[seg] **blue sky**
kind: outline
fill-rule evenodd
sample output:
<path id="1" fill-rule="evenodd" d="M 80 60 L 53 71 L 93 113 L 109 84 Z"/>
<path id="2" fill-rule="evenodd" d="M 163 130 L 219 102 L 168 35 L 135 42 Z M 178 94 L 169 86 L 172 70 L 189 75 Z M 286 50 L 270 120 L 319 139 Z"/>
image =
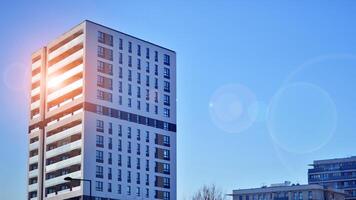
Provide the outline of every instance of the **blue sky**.
<path id="1" fill-rule="evenodd" d="M 2 155 L 0 167 L 0 198 L 5 199 L 24 199 L 26 194 L 27 130 L 28 108 L 28 73 L 31 53 L 40 47 L 85 19 L 91 20 L 175 50 L 177 54 L 178 134 L 178 199 L 189 198 L 195 190 L 204 184 L 214 183 L 228 193 L 237 188 L 258 187 L 262 185 L 289 180 L 293 182 L 306 183 L 308 166 L 313 160 L 356 155 L 356 134 L 355 130 L 356 110 L 356 95 L 354 91 L 356 70 L 356 23 L 356 1 L 350 1 L 160 1 L 49 1 L 40 0 L 35 3 L 28 1 L 1 1 L 0 73 L 1 109 L 0 123 L 1 129 L 0 151 Z"/>

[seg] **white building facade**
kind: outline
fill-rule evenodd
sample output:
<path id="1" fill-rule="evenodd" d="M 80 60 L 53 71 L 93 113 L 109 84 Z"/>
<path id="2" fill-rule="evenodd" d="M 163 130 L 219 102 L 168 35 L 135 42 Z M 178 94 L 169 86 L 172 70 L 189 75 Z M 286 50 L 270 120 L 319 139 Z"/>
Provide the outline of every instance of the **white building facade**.
<path id="1" fill-rule="evenodd" d="M 93 199 L 107 200 L 112 199 L 176 199 L 176 55 L 173 51 L 90 21 L 84 21 L 32 55 L 32 69 L 30 103 L 28 179 L 28 200 L 89 199 L 89 181 L 64 181 L 65 177 L 91 180 Z"/>

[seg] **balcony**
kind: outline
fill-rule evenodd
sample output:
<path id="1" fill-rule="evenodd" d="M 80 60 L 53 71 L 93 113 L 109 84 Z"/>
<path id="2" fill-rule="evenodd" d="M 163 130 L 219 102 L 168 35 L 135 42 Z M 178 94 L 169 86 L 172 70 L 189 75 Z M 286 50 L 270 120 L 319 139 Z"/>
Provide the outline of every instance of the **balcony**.
<path id="1" fill-rule="evenodd" d="M 48 94 L 48 99 L 47 101 L 49 102 L 59 97 L 83 86 L 83 80 L 82 78 L 78 80 L 54 92 L 49 95 Z"/>
<path id="2" fill-rule="evenodd" d="M 33 70 L 41 66 L 41 64 L 42 60 L 40 59 L 36 61 L 37 62 L 32 63 L 32 67 L 31 65 L 32 69 Z"/>
<path id="3" fill-rule="evenodd" d="M 41 74 L 42 73 L 39 73 L 37 74 L 31 78 L 31 82 L 34 83 L 39 80 L 40 80 Z"/>
<path id="4" fill-rule="evenodd" d="M 44 168 L 46 168 L 46 172 L 50 172 L 53 171 L 67 167 L 77 164 L 80 164 L 81 162 L 81 155 L 80 155 L 67 159 L 64 160 L 47 166 Z"/>
<path id="5" fill-rule="evenodd" d="M 52 142 L 60 140 L 70 136 L 78 133 L 82 131 L 82 124 L 79 124 L 71 128 L 65 130 L 61 132 L 59 132 L 51 136 L 46 138 L 46 145 L 52 143 Z"/>
<path id="6" fill-rule="evenodd" d="M 72 151 L 72 150 L 81 148 L 82 144 L 82 140 L 77 140 L 77 141 L 67 144 L 51 150 L 46 152 L 46 158 L 50 158 L 67 152 Z"/>
<path id="7" fill-rule="evenodd" d="M 29 144 L 29 149 L 30 151 L 39 147 L 39 141 L 36 141 L 36 142 Z"/>
<path id="8" fill-rule="evenodd" d="M 54 64 L 48 68 L 48 75 L 49 75 L 65 66 L 71 63 L 76 60 L 80 59 L 83 55 L 84 50 L 82 49 L 70 55 L 64 59 Z"/>
<path id="9" fill-rule="evenodd" d="M 34 96 L 40 93 L 40 87 L 39 86 L 37 87 L 32 90 L 31 91 L 31 96 Z"/>
<path id="10" fill-rule="evenodd" d="M 78 112 L 80 113 L 76 113 L 71 116 L 68 117 L 68 118 L 60 120 L 59 121 L 55 120 L 51 122 L 48 125 L 47 123 L 46 132 L 47 132 L 51 131 L 57 128 L 67 124 L 73 121 L 77 121 L 77 120 L 81 119 L 82 115 L 83 112 Z"/>
<path id="11" fill-rule="evenodd" d="M 37 100 L 37 101 L 31 104 L 30 109 L 32 110 L 39 107 L 40 105 L 40 100 Z"/>
<path id="12" fill-rule="evenodd" d="M 37 154 L 36 156 L 30 157 L 29 160 L 29 164 L 32 164 L 38 162 L 39 158 L 39 157 Z"/>
<path id="13" fill-rule="evenodd" d="M 44 184 L 45 187 L 50 187 L 56 185 L 63 184 L 61 183 L 65 183 L 68 182 L 64 180 L 65 177 L 78 178 L 82 177 L 81 176 L 81 171 L 77 171 L 72 173 L 71 173 L 60 176 L 50 179 L 46 180 Z"/>
<path id="14" fill-rule="evenodd" d="M 34 169 L 36 170 L 29 171 L 28 176 L 28 178 L 30 178 L 38 176 L 39 170 L 38 169 Z"/>
<path id="15" fill-rule="evenodd" d="M 35 183 L 28 186 L 28 192 L 36 191 L 38 188 L 38 183 Z"/>
<path id="16" fill-rule="evenodd" d="M 67 51 L 73 47 L 83 42 L 84 36 L 83 34 L 82 34 L 65 44 L 59 48 L 55 50 L 48 55 L 48 60 L 50 60 L 58 56 Z"/>

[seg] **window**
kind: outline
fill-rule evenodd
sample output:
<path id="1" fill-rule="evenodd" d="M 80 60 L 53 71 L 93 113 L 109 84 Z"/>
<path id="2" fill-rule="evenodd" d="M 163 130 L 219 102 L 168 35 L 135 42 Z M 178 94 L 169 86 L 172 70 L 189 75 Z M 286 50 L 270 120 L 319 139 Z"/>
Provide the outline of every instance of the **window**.
<path id="1" fill-rule="evenodd" d="M 132 57 L 130 56 L 128 56 L 128 66 L 131 67 L 132 67 Z"/>
<path id="2" fill-rule="evenodd" d="M 113 75 L 113 65 L 105 62 L 99 61 L 97 61 L 97 71 L 103 73 L 110 75 Z"/>
<path id="3" fill-rule="evenodd" d="M 127 195 L 131 195 L 131 186 L 127 186 Z"/>
<path id="4" fill-rule="evenodd" d="M 122 53 L 119 53 L 119 64 L 123 64 L 123 57 Z"/>
<path id="5" fill-rule="evenodd" d="M 137 98 L 141 98 L 141 89 L 138 85 L 137 90 Z"/>
<path id="6" fill-rule="evenodd" d="M 170 174 L 170 165 L 167 163 L 163 163 L 163 173 L 168 174 Z"/>
<path id="7" fill-rule="evenodd" d="M 158 59 L 158 53 L 159 52 L 155 51 L 155 60 L 157 63 Z"/>
<path id="8" fill-rule="evenodd" d="M 100 135 L 96 135 L 96 146 L 99 147 L 104 147 L 104 137 Z"/>
<path id="9" fill-rule="evenodd" d="M 169 154 L 169 150 L 164 149 L 163 152 L 163 157 L 165 160 L 169 160 L 170 158 Z"/>
<path id="10" fill-rule="evenodd" d="M 121 152 L 122 150 L 122 141 L 120 138 L 118 141 L 118 151 Z"/>
<path id="11" fill-rule="evenodd" d="M 118 125 L 118 136 L 120 136 L 121 138 L 122 134 L 122 125 Z"/>
<path id="12" fill-rule="evenodd" d="M 122 166 L 122 157 L 120 153 L 118 156 L 118 166 Z"/>
<path id="13" fill-rule="evenodd" d="M 150 98 L 150 96 L 149 89 L 146 89 L 146 100 L 149 100 Z"/>
<path id="14" fill-rule="evenodd" d="M 118 181 L 122 181 L 122 173 L 121 169 L 118 169 Z"/>
<path id="15" fill-rule="evenodd" d="M 150 71 L 150 65 L 148 61 L 146 63 L 146 72 L 149 73 Z"/>
<path id="16" fill-rule="evenodd" d="M 122 88 L 122 81 L 119 81 L 119 87 L 118 85 L 119 89 L 119 93 L 122 93 L 123 89 Z"/>
<path id="17" fill-rule="evenodd" d="M 108 192 L 112 192 L 112 184 L 110 183 L 108 183 Z"/>
<path id="18" fill-rule="evenodd" d="M 130 84 L 128 84 L 128 95 L 131 96 L 132 94 L 132 85 Z"/>
<path id="19" fill-rule="evenodd" d="M 96 166 L 96 177 L 99 178 L 103 178 L 103 167 L 101 166 Z"/>
<path id="20" fill-rule="evenodd" d="M 165 200 L 169 200 L 170 198 L 170 192 L 168 192 L 164 191 L 163 194 L 163 199 Z"/>
<path id="21" fill-rule="evenodd" d="M 112 168 L 108 168 L 108 179 L 111 180 L 112 180 Z"/>
<path id="22" fill-rule="evenodd" d="M 170 106 L 170 96 L 165 94 L 164 95 L 164 105 L 169 106 Z"/>
<path id="23" fill-rule="evenodd" d="M 149 157 L 149 147 L 150 146 L 146 145 L 146 157 Z"/>
<path id="24" fill-rule="evenodd" d="M 108 124 L 108 133 L 111 134 L 112 134 L 113 130 L 112 124 L 110 121 Z M 110 139 L 111 139 L 111 138 L 110 137 Z"/>
<path id="25" fill-rule="evenodd" d="M 118 98 L 119 105 L 122 105 L 122 96 L 118 96 L 119 100 Z"/>
<path id="26" fill-rule="evenodd" d="M 131 171 L 128 171 L 127 178 L 127 182 L 130 183 L 131 183 Z"/>
<path id="27" fill-rule="evenodd" d="M 155 98 L 155 103 L 158 103 L 158 93 L 159 92 L 155 91 L 155 96 L 154 100 Z"/>
<path id="28" fill-rule="evenodd" d="M 166 54 L 164 54 L 164 64 L 170 66 L 170 56 Z"/>
<path id="29" fill-rule="evenodd" d="M 112 80 L 111 78 L 107 78 L 99 75 L 97 77 L 97 86 L 107 89 L 113 90 L 112 89 Z"/>
<path id="30" fill-rule="evenodd" d="M 146 86 L 148 86 L 149 88 L 150 83 L 148 74 L 147 76 L 146 74 Z"/>
<path id="31" fill-rule="evenodd" d="M 138 169 L 140 169 L 140 158 L 137 158 L 136 167 Z"/>
<path id="32" fill-rule="evenodd" d="M 137 147 L 137 155 L 140 155 L 140 144 L 138 142 Z"/>
<path id="33" fill-rule="evenodd" d="M 128 70 L 128 81 L 132 81 L 132 70 Z"/>
<path id="34" fill-rule="evenodd" d="M 129 140 L 128 144 L 128 148 L 127 149 L 128 153 L 131 153 L 131 142 Z"/>
<path id="35" fill-rule="evenodd" d="M 112 61 L 113 59 L 113 51 L 110 49 L 104 47 L 98 46 L 98 50 L 97 53 L 98 57 L 99 57 Z"/>
<path id="36" fill-rule="evenodd" d="M 139 184 L 140 184 L 140 174 L 141 173 L 137 172 L 136 179 L 136 183 Z"/>
<path id="37" fill-rule="evenodd" d="M 146 48 L 146 58 L 149 59 L 150 57 L 150 52 L 149 48 Z"/>
<path id="38" fill-rule="evenodd" d="M 166 177 L 163 177 L 163 187 L 166 188 L 170 188 L 170 179 Z"/>
<path id="39" fill-rule="evenodd" d="M 146 131 L 146 142 L 149 142 L 149 131 Z"/>
<path id="40" fill-rule="evenodd" d="M 164 81 L 164 91 L 166 92 L 170 92 L 170 83 L 168 81 Z"/>
<path id="41" fill-rule="evenodd" d="M 120 37 L 119 40 L 119 50 L 123 50 L 123 41 Z"/>
<path id="42" fill-rule="evenodd" d="M 127 133 L 129 134 L 127 134 L 129 139 L 131 139 L 131 127 L 128 127 L 127 129 Z"/>
<path id="43" fill-rule="evenodd" d="M 158 75 L 158 66 L 159 65 L 155 64 L 155 75 Z"/>
<path id="44" fill-rule="evenodd" d="M 165 135 L 163 135 L 163 145 L 168 146 L 170 146 L 170 137 Z"/>
<path id="45" fill-rule="evenodd" d="M 159 79 L 155 78 L 155 89 L 158 89 L 158 80 Z"/>
<path id="46" fill-rule="evenodd" d="M 131 53 L 132 53 L 132 42 L 129 41 L 128 44 L 128 52 Z"/>
<path id="47" fill-rule="evenodd" d="M 146 103 L 146 112 L 149 112 L 149 103 Z"/>
<path id="48" fill-rule="evenodd" d="M 138 99 L 137 104 L 137 109 L 140 110 L 141 110 L 141 103 Z"/>
<path id="49" fill-rule="evenodd" d="M 103 182 L 100 181 L 96 181 L 96 191 L 103 191 Z"/>
<path id="50" fill-rule="evenodd" d="M 111 102 L 112 102 L 112 94 L 108 92 L 100 91 L 102 90 L 97 90 L 97 99 L 106 101 Z"/>
<path id="51" fill-rule="evenodd" d="M 136 196 L 140 196 L 140 189 L 141 188 L 137 187 L 136 194 Z"/>
<path id="52" fill-rule="evenodd" d="M 141 46 L 139 45 L 137 45 L 137 55 L 140 56 L 141 56 Z"/>
<path id="53" fill-rule="evenodd" d="M 109 34 L 101 32 L 102 31 L 98 31 L 98 42 L 111 46 L 113 46 L 113 36 Z"/>
<path id="54" fill-rule="evenodd" d="M 140 84 L 141 84 L 141 73 L 137 72 L 137 83 Z"/>
<path id="55" fill-rule="evenodd" d="M 104 132 L 104 122 L 101 120 L 96 120 L 96 130 L 99 132 Z"/>
<path id="56" fill-rule="evenodd" d="M 103 157 L 103 151 L 96 150 L 96 162 L 103 163 L 104 158 Z"/>
<path id="57" fill-rule="evenodd" d="M 163 112 L 163 116 L 166 117 L 170 117 L 170 109 L 166 108 L 164 108 Z"/>
<path id="58" fill-rule="evenodd" d="M 145 197 L 148 198 L 149 198 L 149 189 L 147 187 L 146 190 Z"/>
<path id="59" fill-rule="evenodd" d="M 149 171 L 149 160 L 146 160 L 146 171 Z"/>
<path id="60" fill-rule="evenodd" d="M 164 70 L 164 78 L 170 79 L 170 69 L 165 67 Z"/>
<path id="61" fill-rule="evenodd" d="M 122 78 L 122 67 L 119 67 L 119 78 Z"/>
<path id="62" fill-rule="evenodd" d="M 149 184 L 149 174 L 146 174 L 146 178 L 145 183 L 148 187 Z"/>
<path id="63" fill-rule="evenodd" d="M 137 69 L 139 69 L 140 71 L 141 67 L 141 61 L 138 57 L 137 62 Z"/>
<path id="64" fill-rule="evenodd" d="M 308 191 L 308 200 L 312 200 L 313 198 L 313 192 L 312 191 Z"/>
<path id="65" fill-rule="evenodd" d="M 112 138 L 110 137 L 111 138 L 107 138 L 109 139 L 108 143 L 108 147 L 111 151 L 112 147 Z"/>
<path id="66" fill-rule="evenodd" d="M 112 153 L 110 151 L 108 154 L 108 164 L 112 164 Z"/>
<path id="67" fill-rule="evenodd" d="M 122 193 L 122 188 L 121 184 L 118 184 L 118 188 L 117 193 L 120 194 Z"/>

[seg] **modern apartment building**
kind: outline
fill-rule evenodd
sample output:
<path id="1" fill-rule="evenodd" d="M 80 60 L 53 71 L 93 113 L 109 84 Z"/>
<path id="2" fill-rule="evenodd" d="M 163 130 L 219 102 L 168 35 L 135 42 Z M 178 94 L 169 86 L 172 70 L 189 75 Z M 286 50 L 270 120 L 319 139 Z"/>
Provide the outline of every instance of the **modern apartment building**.
<path id="1" fill-rule="evenodd" d="M 233 200 L 344 200 L 345 195 L 342 191 L 331 189 L 327 189 L 320 185 L 314 184 L 316 185 L 308 185 L 290 184 L 290 182 L 286 182 L 281 184 L 274 184 L 269 187 L 265 186 L 260 188 L 245 189 L 233 190 Z"/>
<path id="2" fill-rule="evenodd" d="M 76 200 L 89 199 L 90 185 L 88 181 L 65 181 L 65 177 L 91 180 L 92 198 L 97 200 L 140 199 L 176 199 L 176 53 L 168 49 L 90 21 L 84 21 L 36 52 L 32 54 L 29 128 L 28 193 L 28 200 L 60 200 L 67 199 Z"/>
<path id="3" fill-rule="evenodd" d="M 352 157 L 322 160 L 313 161 L 312 168 L 308 170 L 308 182 L 311 184 L 318 184 L 333 188 L 340 189 L 344 190 L 346 194 L 346 199 L 351 200 L 356 200 L 356 156 Z"/>

